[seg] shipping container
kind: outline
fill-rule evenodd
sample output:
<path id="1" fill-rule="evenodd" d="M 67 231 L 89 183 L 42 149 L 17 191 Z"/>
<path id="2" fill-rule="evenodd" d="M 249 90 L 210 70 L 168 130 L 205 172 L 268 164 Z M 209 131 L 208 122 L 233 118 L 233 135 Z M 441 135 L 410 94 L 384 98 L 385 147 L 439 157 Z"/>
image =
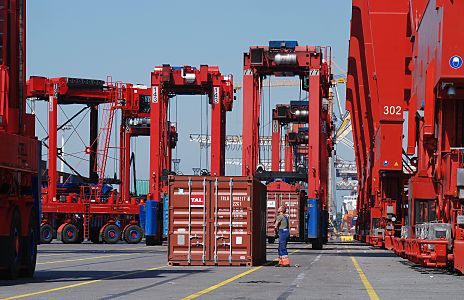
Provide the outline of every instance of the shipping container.
<path id="1" fill-rule="evenodd" d="M 136 189 L 135 187 L 136 192 L 136 196 L 145 196 L 148 194 L 149 190 L 149 180 L 139 179 L 137 179 L 136 182 Z"/>
<path id="2" fill-rule="evenodd" d="M 305 218 L 304 213 L 306 201 L 306 194 L 301 190 L 299 185 L 292 185 L 282 181 L 275 181 L 267 184 L 267 238 L 269 243 L 273 243 L 277 237 L 274 227 L 277 215 L 278 208 L 283 205 L 285 205 L 287 209 L 286 213 L 289 219 L 290 239 L 296 241 L 302 240 L 304 236 L 304 228 Z"/>
<path id="3" fill-rule="evenodd" d="M 168 261 L 170 265 L 219 265 L 248 266 L 261 264 L 266 261 L 266 186 L 251 177 L 237 177 L 169 176 L 169 222 L 168 245 Z"/>

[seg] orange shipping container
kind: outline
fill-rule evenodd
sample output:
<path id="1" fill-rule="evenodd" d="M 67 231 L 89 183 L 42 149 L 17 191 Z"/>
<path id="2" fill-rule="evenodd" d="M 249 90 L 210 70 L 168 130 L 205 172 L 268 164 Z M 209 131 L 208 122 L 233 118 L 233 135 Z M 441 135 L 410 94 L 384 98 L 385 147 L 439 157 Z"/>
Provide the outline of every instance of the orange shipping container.
<path id="1" fill-rule="evenodd" d="M 266 259 L 266 209 L 266 186 L 251 177 L 237 177 L 169 176 L 169 208 L 168 261 L 170 265 L 255 265 L 264 263 Z"/>

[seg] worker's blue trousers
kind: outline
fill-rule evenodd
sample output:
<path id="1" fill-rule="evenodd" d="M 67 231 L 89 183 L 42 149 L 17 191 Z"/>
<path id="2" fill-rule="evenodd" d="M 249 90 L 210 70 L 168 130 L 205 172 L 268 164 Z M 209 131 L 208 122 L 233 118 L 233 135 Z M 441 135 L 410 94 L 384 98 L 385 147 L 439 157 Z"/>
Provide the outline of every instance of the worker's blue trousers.
<path id="1" fill-rule="evenodd" d="M 278 252 L 279 256 L 286 256 L 288 255 L 287 246 L 287 242 L 288 244 L 290 234 L 289 233 L 289 229 L 279 229 L 279 241 Z"/>

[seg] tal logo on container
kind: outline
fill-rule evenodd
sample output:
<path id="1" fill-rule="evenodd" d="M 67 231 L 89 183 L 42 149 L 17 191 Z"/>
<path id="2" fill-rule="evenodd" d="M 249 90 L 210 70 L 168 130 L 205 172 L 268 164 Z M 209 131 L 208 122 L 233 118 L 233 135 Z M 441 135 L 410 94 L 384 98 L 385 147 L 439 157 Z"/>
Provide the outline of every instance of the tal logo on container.
<path id="1" fill-rule="evenodd" d="M 193 207 L 204 207 L 204 195 L 194 195 L 190 196 L 190 206 Z"/>

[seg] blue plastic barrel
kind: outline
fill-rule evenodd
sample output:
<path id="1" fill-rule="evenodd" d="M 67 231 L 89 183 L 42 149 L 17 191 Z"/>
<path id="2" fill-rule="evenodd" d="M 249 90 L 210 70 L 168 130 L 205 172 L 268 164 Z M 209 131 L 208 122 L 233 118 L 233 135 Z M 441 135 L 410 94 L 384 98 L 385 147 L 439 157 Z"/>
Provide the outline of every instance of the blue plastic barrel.
<path id="1" fill-rule="evenodd" d="M 320 217 L 319 200 L 316 198 L 309 198 L 307 204 L 308 205 L 307 210 L 307 238 L 311 239 L 320 237 L 319 228 L 319 223 Z"/>
<path id="2" fill-rule="evenodd" d="M 144 203 L 143 205 L 139 205 L 139 222 L 141 227 L 144 231 L 145 233 L 146 216 L 146 209 Z"/>
<path id="3" fill-rule="evenodd" d="M 169 218 L 169 203 L 168 196 L 166 195 L 163 200 L 163 236 L 166 237 L 168 236 Z"/>
<path id="4" fill-rule="evenodd" d="M 148 237 L 152 236 L 156 236 L 157 232 L 157 214 L 158 202 L 154 200 L 147 200 L 146 203 L 146 207 L 145 228 L 145 235 Z"/>

